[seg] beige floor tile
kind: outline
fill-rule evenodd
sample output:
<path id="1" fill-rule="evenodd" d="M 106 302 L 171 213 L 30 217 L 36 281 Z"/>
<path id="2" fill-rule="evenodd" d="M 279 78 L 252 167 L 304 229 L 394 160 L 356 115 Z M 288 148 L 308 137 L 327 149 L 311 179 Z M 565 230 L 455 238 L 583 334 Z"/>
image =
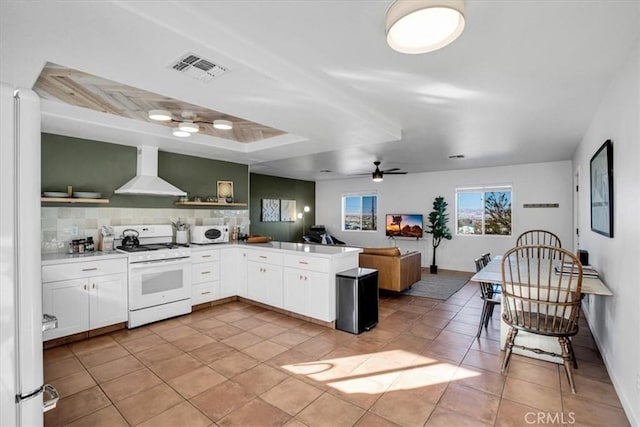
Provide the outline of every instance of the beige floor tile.
<path id="1" fill-rule="evenodd" d="M 126 420 L 132 425 L 136 425 L 148 420 L 158 415 L 183 401 L 183 398 L 166 384 L 163 383 L 152 388 L 146 390 L 115 403 L 116 406 Z"/>
<path id="2" fill-rule="evenodd" d="M 44 366 L 44 382 L 51 382 L 57 379 L 77 373 L 81 372 L 86 369 L 75 356 L 54 361 L 45 365 Z"/>
<path id="3" fill-rule="evenodd" d="M 196 334 L 198 331 L 186 325 L 181 325 L 174 328 L 163 330 L 156 332 L 159 336 L 170 342 Z"/>
<path id="4" fill-rule="evenodd" d="M 251 329 L 250 332 L 266 339 L 282 333 L 288 330 L 288 329 L 278 325 L 271 323 L 263 323 L 257 327 Z"/>
<path id="5" fill-rule="evenodd" d="M 490 394 L 474 389 L 460 385 L 454 384 L 450 384 L 438 404 L 439 407 L 462 414 L 485 423 L 491 424 L 494 423 L 498 410 L 500 399 Z"/>
<path id="6" fill-rule="evenodd" d="M 235 410 L 216 423 L 221 426 L 275 426 L 281 426 L 292 418 L 281 410 L 269 404 L 258 398 L 256 398 L 239 408 Z"/>
<path id="7" fill-rule="evenodd" d="M 56 379 L 55 382 L 55 387 L 60 396 L 67 397 L 79 392 L 90 388 L 96 385 L 96 383 L 90 374 L 86 371 L 82 371 L 71 375 Z"/>
<path id="8" fill-rule="evenodd" d="M 119 412 L 112 404 L 104 408 L 71 422 L 66 426 L 73 427 L 128 427 L 129 425 Z"/>
<path id="9" fill-rule="evenodd" d="M 237 335 L 223 339 L 221 342 L 229 346 L 239 350 L 249 347 L 260 342 L 265 339 L 249 332 L 243 332 Z"/>
<path id="10" fill-rule="evenodd" d="M 185 373 L 190 372 L 203 365 L 202 362 L 188 354 L 181 354 L 179 356 L 149 365 L 149 368 L 158 376 L 165 381 L 168 381 Z"/>
<path id="11" fill-rule="evenodd" d="M 371 412 L 367 412 L 361 417 L 355 425 L 357 427 L 395 427 L 399 425 L 390 421 Z"/>
<path id="12" fill-rule="evenodd" d="M 259 364 L 259 362 L 245 354 L 240 352 L 234 352 L 220 359 L 216 360 L 208 365 L 221 374 L 228 378 L 231 378 L 254 367 Z"/>
<path id="13" fill-rule="evenodd" d="M 389 386 L 365 377 L 353 376 L 325 383 L 329 387 L 325 390 L 332 395 L 361 408 L 367 410 L 382 396 Z"/>
<path id="14" fill-rule="evenodd" d="M 622 409 L 569 395 L 563 394 L 562 398 L 563 402 L 563 410 L 567 417 L 572 417 L 577 425 L 581 425 L 597 427 L 604 426 L 614 426 L 618 427 L 631 426 Z"/>
<path id="15" fill-rule="evenodd" d="M 407 331 L 411 334 L 421 338 L 432 340 L 438 336 L 441 332 L 441 328 L 431 326 L 418 322 L 417 322 Z"/>
<path id="16" fill-rule="evenodd" d="M 226 323 L 230 323 L 246 318 L 250 316 L 250 313 L 242 312 L 244 311 L 236 310 L 238 311 L 234 311 L 215 316 L 216 318 L 217 319 Z"/>
<path id="17" fill-rule="evenodd" d="M 204 427 L 212 425 L 212 421 L 189 403 L 187 402 L 183 402 L 155 416 L 138 425 L 141 427 L 173 427 L 177 426 L 200 427 Z"/>
<path id="18" fill-rule="evenodd" d="M 248 317 L 231 323 L 232 326 L 248 331 L 261 326 L 265 324 L 264 320 L 257 319 L 254 317 Z"/>
<path id="19" fill-rule="evenodd" d="M 198 332 L 198 333 L 191 335 L 172 341 L 172 344 L 183 351 L 189 352 L 209 344 L 216 342 L 215 339 L 204 334 Z"/>
<path id="20" fill-rule="evenodd" d="M 61 426 L 97 411 L 110 405 L 109 399 L 97 385 L 91 388 L 77 393 L 65 398 L 59 400 L 55 409 L 49 411 L 44 414 L 44 422 L 47 427 Z"/>
<path id="21" fill-rule="evenodd" d="M 290 348 L 294 347 L 312 338 L 308 337 L 310 336 L 298 332 L 290 331 L 287 331 L 271 337 L 270 336 L 269 340 L 276 343 L 284 346 Z"/>
<path id="22" fill-rule="evenodd" d="M 430 386 L 410 388 L 391 388 L 380 397 L 370 409 L 370 411 L 392 422 L 402 426 L 420 426 L 424 425 L 435 407 L 435 403 L 429 401 L 424 397 L 435 394 L 441 394 L 442 390 L 436 385 L 436 392 L 432 391 Z"/>
<path id="23" fill-rule="evenodd" d="M 149 328 L 144 326 L 133 329 L 125 329 L 111 333 L 110 336 L 116 341 L 121 344 L 137 339 L 141 338 L 148 335 L 155 335 Z"/>
<path id="24" fill-rule="evenodd" d="M 467 366 L 481 369 L 500 374 L 502 369 L 503 357 L 502 355 L 494 354 L 476 350 L 470 349 L 461 363 L 462 366 Z"/>
<path id="25" fill-rule="evenodd" d="M 497 427 L 520 427 L 528 425 L 537 425 L 537 417 L 539 410 L 533 407 L 514 402 L 507 399 L 502 399 L 497 413 L 495 425 Z"/>
<path id="26" fill-rule="evenodd" d="M 202 332 L 211 337 L 217 340 L 222 340 L 226 338 L 234 336 L 240 333 L 245 332 L 242 329 L 229 325 L 222 323 L 222 325 L 211 329 L 207 329 L 202 331 Z"/>
<path id="27" fill-rule="evenodd" d="M 233 377 L 233 381 L 242 386 L 244 389 L 257 396 L 269 390 L 286 379 L 288 375 L 268 365 L 260 364 L 248 370 Z"/>
<path id="28" fill-rule="evenodd" d="M 184 352 L 171 344 L 166 343 L 148 349 L 135 354 L 136 358 L 144 364 L 148 366 L 159 362 L 165 360 L 173 358 L 178 356 L 185 353 Z"/>
<path id="29" fill-rule="evenodd" d="M 61 346 L 46 350 L 43 353 L 43 361 L 44 365 L 45 365 L 67 358 L 76 356 L 66 344 L 65 346 Z"/>
<path id="30" fill-rule="evenodd" d="M 169 380 L 168 384 L 172 387 L 184 397 L 189 399 L 213 387 L 226 381 L 226 378 L 207 366 L 203 366 Z"/>
<path id="31" fill-rule="evenodd" d="M 452 383 L 458 384 L 473 388 L 499 397 L 502 395 L 506 377 L 500 374 L 468 366 L 463 365 L 457 368 L 455 375 L 452 379 Z"/>
<path id="32" fill-rule="evenodd" d="M 288 350 L 288 348 L 286 347 L 267 340 L 253 345 L 242 350 L 246 354 L 255 359 L 263 362 L 275 356 Z"/>
<path id="33" fill-rule="evenodd" d="M 223 343 L 215 341 L 216 342 L 200 347 L 188 353 L 200 360 L 204 363 L 208 364 L 236 352 L 235 349 Z"/>
<path id="34" fill-rule="evenodd" d="M 190 324 L 191 327 L 198 330 L 202 332 L 207 331 L 221 327 L 226 326 L 225 323 L 213 318 L 207 318 L 209 319 L 204 319 L 194 323 Z"/>
<path id="35" fill-rule="evenodd" d="M 230 381 L 226 381 L 211 388 L 191 399 L 190 402 L 212 420 L 217 421 L 236 409 L 244 405 L 254 398 L 253 394 L 246 390 L 237 383 Z"/>
<path id="36" fill-rule="evenodd" d="M 79 359 L 85 367 L 89 368 L 100 365 L 107 362 L 127 356 L 129 353 L 125 348 L 113 341 L 113 344 L 107 345 L 95 350 L 87 351 L 78 354 Z"/>
<path id="37" fill-rule="evenodd" d="M 503 398 L 533 407 L 546 412 L 562 412 L 562 403 L 560 390 L 555 388 L 546 387 L 533 383 L 513 378 L 507 378 L 504 389 Z"/>
<path id="38" fill-rule="evenodd" d="M 424 427 L 449 427 L 453 426 L 458 427 L 485 427 L 492 426 L 492 423 L 486 423 L 459 413 L 447 410 L 440 407 L 437 407 L 432 413 Z"/>
<path id="39" fill-rule="evenodd" d="M 353 425 L 365 414 L 365 410 L 329 394 L 325 393 L 309 405 L 296 416 L 297 420 L 309 426 L 323 426 L 332 427 L 340 425 L 349 426 Z"/>
<path id="40" fill-rule="evenodd" d="M 162 383 L 162 380 L 151 371 L 149 369 L 145 368 L 120 377 L 102 384 L 101 387 L 112 402 L 117 402 L 131 396 L 158 385 Z"/>
<path id="41" fill-rule="evenodd" d="M 261 399 L 291 415 L 294 416 L 316 399 L 323 393 L 323 391 L 311 385 L 291 377 L 286 379 L 261 395 Z"/>
<path id="42" fill-rule="evenodd" d="M 111 346 L 116 343 L 114 339 L 109 335 L 104 335 L 102 336 L 96 337 L 77 342 L 69 345 L 69 348 L 77 355 L 89 352 L 92 352 L 99 349 Z"/>
<path id="43" fill-rule="evenodd" d="M 605 404 L 606 405 L 622 408 L 621 403 L 613 386 L 610 382 L 604 382 L 584 376 L 580 376 L 575 374 L 579 369 L 574 371 L 574 382 L 576 390 L 575 398 L 576 397 L 582 398 Z M 566 375 L 563 368 L 560 375 L 561 385 L 562 394 L 572 394 Z"/>
<path id="44" fill-rule="evenodd" d="M 128 355 L 128 356 L 105 363 L 88 369 L 95 380 L 99 383 L 103 383 L 134 371 L 144 368 L 145 366 L 132 355 Z"/>
<path id="45" fill-rule="evenodd" d="M 166 343 L 164 339 L 154 333 L 149 334 L 121 342 L 122 346 L 126 348 L 129 352 L 134 353 L 138 353 L 149 349 Z"/>
<path id="46" fill-rule="evenodd" d="M 553 388 L 560 389 L 560 378 L 558 365 L 552 362 L 547 362 L 543 365 L 534 364 L 520 361 L 521 360 L 511 360 L 509 366 L 507 376 L 511 378 L 515 378 L 534 383 L 544 386 Z"/>

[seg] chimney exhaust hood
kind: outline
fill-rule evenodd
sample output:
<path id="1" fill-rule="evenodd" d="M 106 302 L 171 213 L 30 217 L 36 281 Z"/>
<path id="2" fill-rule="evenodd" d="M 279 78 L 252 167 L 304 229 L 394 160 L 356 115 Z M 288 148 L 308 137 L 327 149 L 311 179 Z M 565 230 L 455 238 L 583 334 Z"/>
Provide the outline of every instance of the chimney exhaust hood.
<path id="1" fill-rule="evenodd" d="M 172 185 L 166 181 L 158 177 L 158 148 L 150 146 L 141 146 L 137 148 L 137 171 L 136 176 L 116 190 L 116 194 L 146 195 L 165 196 L 185 196 L 187 193 Z"/>

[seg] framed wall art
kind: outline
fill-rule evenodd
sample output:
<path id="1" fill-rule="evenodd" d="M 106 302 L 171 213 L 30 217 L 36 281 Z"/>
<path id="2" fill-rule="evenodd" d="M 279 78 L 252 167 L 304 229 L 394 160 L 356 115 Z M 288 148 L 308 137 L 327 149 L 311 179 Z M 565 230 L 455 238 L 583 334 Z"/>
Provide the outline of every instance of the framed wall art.
<path id="1" fill-rule="evenodd" d="M 233 181 L 217 181 L 217 197 L 219 200 L 229 198 L 233 199 Z"/>
<path id="2" fill-rule="evenodd" d="M 297 213 L 296 212 L 296 200 L 280 200 L 280 221 L 285 222 L 295 222 Z"/>
<path id="3" fill-rule="evenodd" d="M 606 140 L 590 160 L 590 190 L 591 212 L 591 230 L 608 237 L 613 237 L 613 166 L 613 146 L 611 140 Z"/>
<path id="4" fill-rule="evenodd" d="M 261 222 L 280 222 L 280 199 L 262 199 L 261 208 Z"/>

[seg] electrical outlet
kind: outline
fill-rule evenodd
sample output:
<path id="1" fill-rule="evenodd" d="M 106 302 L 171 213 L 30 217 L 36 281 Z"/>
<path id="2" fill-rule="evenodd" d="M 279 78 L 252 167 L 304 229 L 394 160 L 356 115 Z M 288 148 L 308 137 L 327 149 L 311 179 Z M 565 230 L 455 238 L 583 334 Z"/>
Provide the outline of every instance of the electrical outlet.
<path id="1" fill-rule="evenodd" d="M 74 225 L 73 225 L 71 228 L 71 235 L 74 236 L 78 236 L 78 231 L 79 233 L 78 226 Z"/>

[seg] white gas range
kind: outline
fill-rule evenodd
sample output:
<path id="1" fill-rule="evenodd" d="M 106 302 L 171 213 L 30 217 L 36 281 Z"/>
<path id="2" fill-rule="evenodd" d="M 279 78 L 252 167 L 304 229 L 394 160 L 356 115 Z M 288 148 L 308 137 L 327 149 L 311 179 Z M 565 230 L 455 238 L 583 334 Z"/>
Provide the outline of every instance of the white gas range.
<path id="1" fill-rule="evenodd" d="M 130 225 L 130 226 L 114 226 L 116 250 L 128 254 L 128 298 L 129 308 L 128 329 L 157 321 L 191 312 L 191 252 L 189 246 L 172 243 L 173 230 L 171 225 Z"/>

